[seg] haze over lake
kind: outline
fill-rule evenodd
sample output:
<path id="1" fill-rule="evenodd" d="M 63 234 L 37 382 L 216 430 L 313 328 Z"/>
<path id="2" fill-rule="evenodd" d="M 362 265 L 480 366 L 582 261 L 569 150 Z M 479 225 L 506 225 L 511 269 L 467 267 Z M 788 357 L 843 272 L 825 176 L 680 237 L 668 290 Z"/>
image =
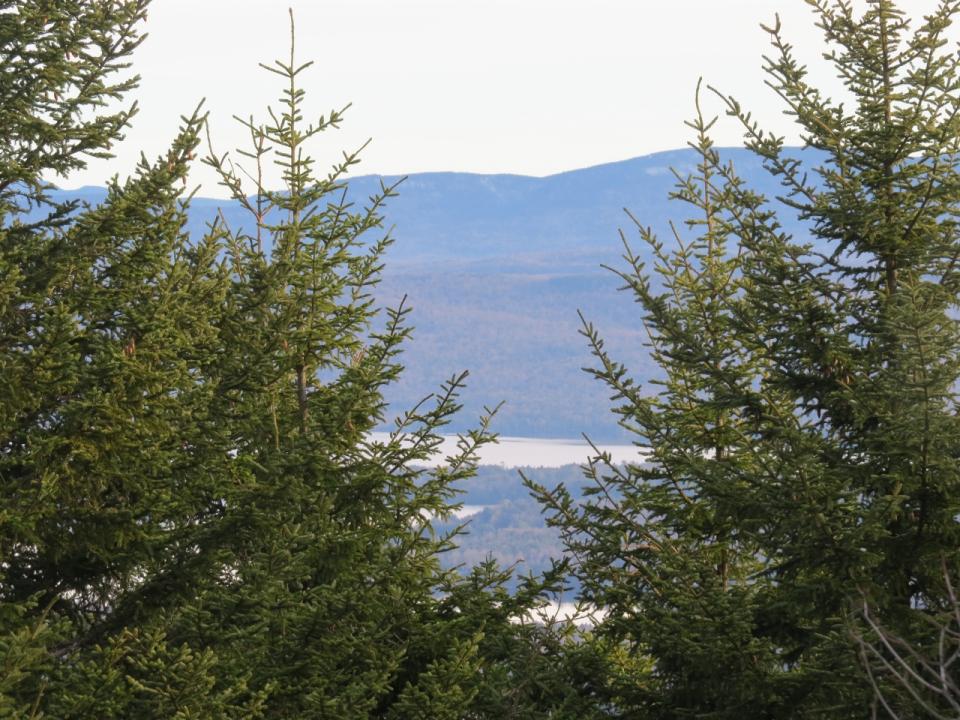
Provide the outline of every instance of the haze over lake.
<path id="1" fill-rule="evenodd" d="M 573 464 L 584 464 L 592 457 L 596 457 L 598 452 L 608 454 L 612 463 L 640 462 L 644 457 L 644 450 L 634 445 L 616 444 L 599 444 L 592 446 L 586 442 L 569 439 L 547 439 L 516 437 L 500 437 L 497 443 L 484 446 L 480 451 L 479 465 L 495 465 L 508 468 L 523 467 L 557 468 Z M 439 465 L 444 457 L 457 453 L 458 435 L 444 436 L 444 441 L 431 466 Z M 390 436 L 384 432 L 371 433 L 372 439 L 383 442 Z"/>

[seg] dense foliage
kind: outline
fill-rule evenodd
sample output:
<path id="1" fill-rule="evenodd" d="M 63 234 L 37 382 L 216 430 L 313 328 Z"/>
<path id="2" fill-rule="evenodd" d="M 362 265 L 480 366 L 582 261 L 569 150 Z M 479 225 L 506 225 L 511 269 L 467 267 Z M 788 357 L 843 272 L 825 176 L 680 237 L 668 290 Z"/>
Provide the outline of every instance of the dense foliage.
<path id="1" fill-rule="evenodd" d="M 460 376 L 401 418 L 388 440 L 374 443 L 368 434 L 386 412 L 380 390 L 398 375 L 406 309 L 391 310 L 379 320 L 371 295 L 389 239 L 381 231 L 380 207 L 394 190 L 386 186 L 362 208 L 344 202 L 342 176 L 357 159 L 351 153 L 327 175 L 317 176 L 305 145 L 341 120 L 338 110 L 309 123 L 302 116 L 301 66 L 291 57 L 268 68 L 284 83 L 281 101 L 264 123 L 248 123 L 252 146 L 241 152 L 245 168 L 212 151 L 206 160 L 254 219 L 245 232 L 217 221 L 200 237 L 184 232 L 189 200 L 182 189 L 205 122 L 200 110 L 187 117 L 165 156 L 142 162 L 131 179 L 111 181 L 105 201 L 93 207 L 51 198 L 48 179 L 83 166 L 85 157 L 107 154 L 136 109 L 110 111 L 137 82 L 124 72 L 146 13 L 146 0 L 76 1 L 19 0 L 0 7 L 0 376 L 0 717 L 300 718 L 533 717 L 567 701 L 565 691 L 544 693 L 549 638 L 525 619 L 542 587 L 528 582 L 512 597 L 503 589 L 508 575 L 488 563 L 464 577 L 440 567 L 437 556 L 452 543 L 430 523 L 453 509 L 453 484 L 473 473 L 476 448 L 492 439 L 484 420 L 436 470 L 422 469 L 439 444 L 439 430 L 456 410 Z M 267 160 L 281 165 L 284 189 L 263 188 L 259 171 Z"/>
<path id="2" fill-rule="evenodd" d="M 627 685 L 611 686 L 610 703 L 628 717 L 870 717 L 879 707 L 852 639 L 869 633 L 857 611 L 864 598 L 890 637 L 934 657 L 938 624 L 924 621 L 951 608 L 941 563 L 956 563 L 960 510 L 958 390 L 960 383 L 960 337 L 957 326 L 960 237 L 960 55 L 945 37 L 960 3 L 945 0 L 915 28 L 891 0 L 871 0 L 861 15 L 846 1 L 808 0 L 827 43 L 825 56 L 845 85 L 846 101 L 832 100 L 812 85 L 777 24 L 768 28 L 773 50 L 765 65 L 769 82 L 798 124 L 809 153 L 798 158 L 785 154 L 783 140 L 761 130 L 736 100 L 717 93 L 731 118 L 742 123 L 747 143 L 783 186 L 779 201 L 753 192 L 714 148 L 708 135 L 713 122 L 699 111 L 691 123 L 700 160 L 696 173 L 680 176 L 674 197 L 691 215 L 666 242 L 638 223 L 639 233 L 657 259 L 648 270 L 628 248 L 622 279 L 641 307 L 653 357 L 664 372 L 647 393 L 609 353 L 593 326 L 584 326 L 598 362 L 595 374 L 619 400 L 620 423 L 651 449 L 650 464 L 617 468 L 598 462 L 589 469 L 591 500 L 577 504 L 564 489 L 536 488 L 567 543 L 584 599 L 609 611 L 597 635 L 650 661 Z M 879 671 L 885 697 L 902 717 L 923 716 L 910 694 Z M 778 222 L 777 202 L 798 212 L 808 234 L 791 237 Z"/>

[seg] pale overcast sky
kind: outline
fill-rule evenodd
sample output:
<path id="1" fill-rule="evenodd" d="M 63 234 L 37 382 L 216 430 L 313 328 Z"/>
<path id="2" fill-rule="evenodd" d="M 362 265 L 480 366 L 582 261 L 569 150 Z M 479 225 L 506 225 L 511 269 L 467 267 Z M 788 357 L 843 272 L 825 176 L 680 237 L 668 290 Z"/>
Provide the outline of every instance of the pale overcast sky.
<path id="1" fill-rule="evenodd" d="M 280 80 L 256 66 L 288 53 L 288 6 L 296 17 L 298 59 L 317 62 L 304 76 L 308 107 L 319 113 L 352 102 L 342 130 L 330 134 L 312 149 L 325 163 L 372 137 L 357 173 L 402 173 L 443 170 L 541 175 L 681 147 L 690 137 L 683 123 L 692 114 L 694 90 L 698 76 L 741 99 L 769 129 L 797 138 L 774 93 L 764 86 L 761 55 L 768 51 L 767 35 L 758 27 L 780 13 L 785 33 L 825 87 L 840 88 L 818 58 L 824 45 L 804 0 L 292 0 L 154 0 L 146 27 L 149 36 L 134 56 L 134 69 L 143 76 L 137 96 L 141 109 L 114 161 L 94 164 L 62 185 L 102 184 L 111 173 L 129 174 L 141 149 L 151 157 L 161 152 L 174 134 L 180 117 L 205 96 L 216 149 L 228 151 L 244 141 L 243 133 L 230 118 L 234 114 L 264 116 L 262 109 L 277 98 Z M 719 144 L 739 144 L 740 130 L 729 120 L 720 122 L 714 134 Z M 208 171 L 197 169 L 191 178 L 206 196 L 222 195 Z M 904 0 L 900 5 L 917 14 L 934 8 L 935 0 Z M 714 99 L 708 105 L 715 113 L 721 108 Z"/>

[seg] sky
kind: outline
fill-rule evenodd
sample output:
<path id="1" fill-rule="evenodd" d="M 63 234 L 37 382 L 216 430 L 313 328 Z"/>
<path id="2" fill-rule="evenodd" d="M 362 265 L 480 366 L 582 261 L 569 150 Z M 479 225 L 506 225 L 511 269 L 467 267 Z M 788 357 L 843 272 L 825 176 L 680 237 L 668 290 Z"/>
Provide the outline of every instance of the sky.
<path id="1" fill-rule="evenodd" d="M 110 175 L 131 173 L 142 150 L 151 158 L 165 151 L 183 115 L 205 98 L 213 147 L 219 154 L 243 146 L 248 137 L 232 116 L 264 118 L 267 105 L 277 106 L 282 81 L 257 66 L 289 55 L 289 7 L 295 16 L 297 60 L 316 64 L 302 75 L 308 118 L 351 103 L 341 128 L 319 139 L 310 150 L 324 167 L 371 139 L 354 173 L 404 174 L 425 171 L 504 172 L 539 176 L 681 147 L 692 137 L 684 122 L 692 116 L 697 78 L 738 99 L 767 128 L 795 142 L 799 139 L 774 92 L 765 86 L 761 57 L 771 49 L 760 22 L 770 24 L 779 12 L 785 34 L 822 88 L 837 96 L 843 89 L 820 58 L 824 45 L 805 0 L 225 0 L 153 0 L 145 30 L 149 35 L 133 57 L 134 70 L 143 77 L 135 96 L 141 108 L 113 160 L 91 162 L 86 171 L 53 181 L 64 187 L 103 184 Z M 189 178 L 204 196 L 224 196 L 211 171 L 198 165 Z M 741 144 L 741 130 L 733 120 L 721 118 L 713 133 L 718 145 Z M 906 0 L 902 5 L 916 14 L 934 8 L 934 0 Z M 704 98 L 707 114 L 723 112 L 717 98 Z"/>

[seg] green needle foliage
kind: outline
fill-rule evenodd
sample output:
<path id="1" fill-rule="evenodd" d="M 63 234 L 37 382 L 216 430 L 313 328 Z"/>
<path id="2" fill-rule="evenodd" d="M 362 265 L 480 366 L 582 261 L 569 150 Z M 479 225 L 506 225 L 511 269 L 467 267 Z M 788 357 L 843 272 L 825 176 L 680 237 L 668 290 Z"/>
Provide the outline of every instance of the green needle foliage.
<path id="1" fill-rule="evenodd" d="M 611 685 L 610 706 L 628 717 L 870 717 L 883 711 L 858 660 L 854 609 L 868 596 L 873 617 L 900 640 L 920 649 L 937 643 L 935 624 L 923 621 L 950 606 L 941 565 L 958 547 L 960 424 L 957 417 L 960 337 L 957 331 L 960 175 L 960 56 L 944 37 L 960 5 L 946 0 L 915 27 L 891 0 L 872 0 L 859 16 L 848 1 L 808 0 L 829 47 L 824 56 L 845 84 L 846 102 L 833 101 L 812 85 L 777 25 L 767 28 L 774 52 L 765 60 L 769 83 L 796 120 L 808 152 L 785 153 L 783 139 L 763 132 L 734 98 L 718 96 L 746 132 L 746 141 L 783 185 L 779 206 L 750 191 L 710 144 L 710 122 L 699 113 L 692 123 L 700 164 L 690 176 L 679 175 L 674 198 L 690 210 L 691 221 L 667 244 L 637 224 L 656 261 L 649 270 L 627 249 L 628 268 L 619 274 L 640 305 L 653 354 L 663 371 L 646 393 L 608 353 L 594 328 L 584 327 L 599 364 L 594 372 L 620 402 L 620 420 L 650 452 L 647 463 L 618 468 L 599 461 L 587 471 L 593 495 L 580 505 L 563 489 L 537 488 L 554 524 L 563 529 L 586 600 L 608 611 L 596 635 L 650 662 L 627 686 Z M 785 206 L 807 222 L 808 236 L 791 238 L 781 230 L 776 213 Z M 903 688 L 891 682 L 883 696 L 906 717 L 918 716 Z"/>
<path id="2" fill-rule="evenodd" d="M 514 623 L 538 603 L 543 585 L 530 580 L 514 598 L 503 589 L 509 575 L 487 565 L 465 578 L 439 567 L 438 556 L 454 539 L 434 532 L 430 519 L 454 510 L 454 483 L 474 473 L 477 448 L 494 439 L 484 419 L 436 469 L 423 469 L 438 453 L 441 429 L 458 407 L 459 375 L 401 418 L 385 442 L 369 439 L 386 412 L 380 391 L 402 371 L 397 357 L 409 331 L 403 306 L 379 318 L 371 295 L 390 239 L 382 230 L 381 208 L 392 186 L 359 207 L 346 202 L 344 175 L 358 158 L 350 153 L 326 175 L 318 176 L 306 145 L 341 121 L 341 110 L 307 123 L 295 56 L 267 67 L 285 84 L 280 104 L 263 123 L 244 121 L 252 142 L 237 165 L 211 151 L 206 161 L 252 216 L 249 234 L 216 222 L 202 238 L 186 236 L 184 182 L 205 125 L 200 109 L 188 116 L 166 155 L 141 163 L 132 179 L 110 181 L 107 198 L 97 207 L 53 203 L 46 178 L 83 167 L 85 158 L 106 155 L 134 111 L 109 109 L 136 85 L 136 78 L 114 79 L 139 41 L 147 2 L 0 2 L 0 133 L 0 515 L 0 717 L 308 718 L 531 717 L 554 702 L 533 689 L 527 662 L 544 638 L 530 623 Z M 266 162 L 280 165 L 284 188 L 270 191 L 261 180 Z M 40 222 L 26 222 L 24 213 L 38 206 L 47 212 Z"/>

